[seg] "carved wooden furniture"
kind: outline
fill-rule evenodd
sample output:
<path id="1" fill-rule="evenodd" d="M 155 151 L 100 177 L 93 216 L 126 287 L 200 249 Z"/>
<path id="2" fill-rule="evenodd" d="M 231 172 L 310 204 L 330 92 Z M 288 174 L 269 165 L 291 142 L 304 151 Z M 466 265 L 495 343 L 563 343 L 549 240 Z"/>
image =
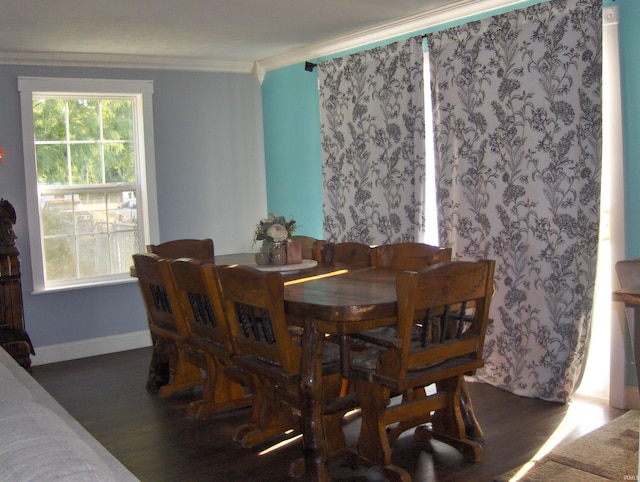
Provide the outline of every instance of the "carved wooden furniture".
<path id="1" fill-rule="evenodd" d="M 165 242 L 157 245 L 151 244 L 147 246 L 147 251 L 167 259 L 188 258 L 197 259 L 203 261 L 213 261 L 214 257 L 214 243 L 210 238 L 203 239 L 178 239 Z"/>
<path id="2" fill-rule="evenodd" d="M 175 310 L 179 310 L 179 302 L 172 286 L 166 283 L 171 277 L 168 261 L 152 253 L 138 253 L 133 256 L 134 267 L 148 316 L 149 326 L 154 343 L 154 356 L 151 361 L 150 374 L 154 374 L 160 377 L 160 381 L 150 378 L 147 383 L 147 390 L 152 391 L 159 390 L 159 396 L 165 397 L 179 390 L 203 385 L 204 382 L 197 365 L 189 362 L 189 353 L 186 348 L 186 339 L 189 335 L 188 327 L 184 325 L 183 319 L 175 317 Z M 169 355 L 168 363 L 159 363 L 155 355 L 165 353 Z M 157 372 L 160 367 L 167 367 L 169 373 L 165 375 Z"/>
<path id="3" fill-rule="evenodd" d="M 147 252 L 155 254 L 165 259 L 172 259 L 185 258 L 196 259 L 202 262 L 213 262 L 214 258 L 214 243 L 210 238 L 198 239 L 185 238 L 172 240 L 163 243 L 146 245 Z M 168 339 L 164 339 L 160 341 L 156 340 L 156 334 L 152 331 L 151 335 L 153 339 L 154 349 L 150 366 L 147 387 L 149 391 L 154 392 L 167 383 L 169 374 L 173 368 L 169 366 L 172 358 L 175 359 L 175 355 L 176 349 L 172 341 Z"/>
<path id="4" fill-rule="evenodd" d="M 325 241 L 314 238 L 309 236 L 301 235 L 295 235 L 291 237 L 291 241 L 296 241 L 301 244 L 302 252 L 302 259 L 312 259 L 318 261 L 320 260 L 320 255 L 322 247 Z"/>
<path id="5" fill-rule="evenodd" d="M 408 429 L 420 426 L 420 431 L 416 430 L 416 437 L 423 440 L 433 438 L 440 440 L 460 450 L 467 459 L 475 462 L 482 458 L 482 446 L 466 437 L 465 423 L 460 412 L 461 389 L 464 375 L 472 374 L 485 363 L 482 357 L 490 303 L 493 291 L 494 261 L 448 262 L 435 265 L 417 272 L 405 272 L 398 274 L 396 283 L 398 311 L 396 336 L 370 340 L 374 345 L 355 357 L 352 370 L 361 407 L 362 421 L 361 430 L 354 456 L 356 463 L 368 466 L 376 465 L 383 468 L 384 475 L 392 480 L 410 481 L 407 471 L 391 464 L 391 443 Z M 403 394 L 401 404 L 389 405 L 391 394 Z M 428 395 L 423 388 L 435 383 L 437 388 L 436 393 Z M 429 428 L 423 425 L 429 422 L 433 425 Z"/>
<path id="6" fill-rule="evenodd" d="M 447 261 L 451 261 L 452 252 L 451 248 L 443 248 L 415 242 L 407 242 L 386 245 L 382 245 L 374 247 L 373 261 L 376 266 L 398 269 L 399 270 L 412 270 L 421 269 L 439 262 Z"/>
<path id="7" fill-rule="evenodd" d="M 362 331 L 396 324 L 397 309 L 396 280 L 399 270 L 379 267 L 362 267 L 328 263 L 312 269 L 287 274 L 284 278 L 284 309 L 289 322 L 305 328 L 302 335 L 300 350 L 300 419 L 303 430 L 304 456 L 308 480 L 330 480 L 327 462 L 326 432 L 324 426 L 324 415 L 327 409 L 322 402 L 324 357 L 326 334 L 342 340 L 348 335 Z M 215 262 L 218 270 L 223 266 L 239 264 L 252 264 L 254 253 L 238 253 L 216 256 Z M 347 344 L 341 347 L 342 361 L 348 360 L 350 355 Z M 340 410 L 352 402 L 352 396 L 340 399 Z M 349 375 L 350 363 L 342 367 L 343 375 Z M 468 416 L 474 417 L 471 411 Z"/>
<path id="8" fill-rule="evenodd" d="M 252 395 L 245 390 L 244 386 L 248 386 L 248 377 L 237 369 L 232 361 L 233 347 L 221 300 L 217 274 L 213 264 L 201 264 L 196 260 L 179 259 L 168 262 L 179 306 L 174 311 L 174 315 L 180 319 L 178 325 L 188 326 L 189 334 L 185 339 L 184 350 L 189 362 L 198 366 L 205 371 L 205 381 L 203 389 L 202 399 L 191 403 L 188 410 L 189 414 L 202 419 L 220 411 L 251 405 Z"/>
<path id="9" fill-rule="evenodd" d="M 331 243 L 327 242 L 322 247 L 321 255 L 323 263 L 344 263 L 353 266 L 371 266 L 373 262 L 372 256 L 373 252 L 372 247 L 366 244 L 355 242 L 349 242 Z"/>
<path id="10" fill-rule="evenodd" d="M 287 322 L 285 311 L 284 282 L 279 272 L 264 273 L 249 267 L 238 266 L 218 269 L 227 318 L 233 337 L 235 352 L 234 362 L 242 369 L 251 374 L 256 388 L 253 408 L 249 423 L 239 428 L 234 437 L 246 447 L 250 447 L 273 436 L 291 430 L 300 431 L 299 415 L 301 402 L 300 391 L 301 351 L 299 341 L 299 331 L 292 328 Z M 341 386 L 337 346 L 333 345 L 334 351 L 328 346 L 320 363 L 323 385 L 319 399 L 323 431 L 323 451 L 329 458 L 345 449 L 344 435 L 341 428 L 341 419 L 345 410 L 329 411 L 323 401 L 328 402 L 339 397 Z M 301 475 L 304 465 L 294 464 L 291 472 Z"/>
<path id="11" fill-rule="evenodd" d="M 0 344 L 26 371 L 31 371 L 31 364 L 30 355 L 35 355 L 31 341 L 25 329 L 21 284 L 21 274 L 19 256 L 19 251 L 15 245 L 16 237 L 13 228 L 16 222 L 16 214 L 12 205 L 7 201 L 0 198 Z"/>
<path id="12" fill-rule="evenodd" d="M 304 276 L 285 283 L 285 308 L 287 315 L 304 322 L 301 350 L 301 395 L 303 400 L 301 412 L 306 470 L 308 480 L 330 481 L 330 476 L 323 441 L 324 437 L 321 398 L 323 382 L 321 361 L 326 334 L 341 339 L 352 334 L 381 327 L 397 324 L 397 307 L 396 279 L 399 270 L 379 267 L 349 267 L 345 265 L 324 265 Z M 344 361 L 349 359 L 348 346 L 341 346 L 343 368 L 343 375 L 349 376 L 350 365 Z M 475 416 L 472 411 L 466 415 L 475 421 Z M 461 409 L 470 409 L 469 405 L 461 405 Z"/>

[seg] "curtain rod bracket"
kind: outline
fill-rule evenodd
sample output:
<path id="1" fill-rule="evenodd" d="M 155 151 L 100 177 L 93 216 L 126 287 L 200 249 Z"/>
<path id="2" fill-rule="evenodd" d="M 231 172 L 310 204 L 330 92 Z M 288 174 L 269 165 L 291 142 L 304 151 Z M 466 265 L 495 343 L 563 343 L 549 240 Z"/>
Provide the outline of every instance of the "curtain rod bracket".
<path id="1" fill-rule="evenodd" d="M 314 63 L 306 61 L 304 67 L 305 71 L 309 72 L 313 72 L 314 68 L 318 65 L 315 63 Z"/>

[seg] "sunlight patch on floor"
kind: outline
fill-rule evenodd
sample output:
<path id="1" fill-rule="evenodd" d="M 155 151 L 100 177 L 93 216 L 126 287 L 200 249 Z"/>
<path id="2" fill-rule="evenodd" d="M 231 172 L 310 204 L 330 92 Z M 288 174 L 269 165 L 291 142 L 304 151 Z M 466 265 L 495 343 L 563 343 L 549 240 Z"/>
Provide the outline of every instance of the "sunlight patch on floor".
<path id="1" fill-rule="evenodd" d="M 268 454 L 279 449 L 287 446 L 297 441 L 302 438 L 302 434 L 298 434 L 290 438 L 277 443 L 273 445 L 258 453 L 259 456 L 267 455 Z M 289 434 L 293 432 L 293 430 L 289 430 L 284 434 Z"/>
<path id="2" fill-rule="evenodd" d="M 517 481 L 524 477 L 535 465 L 539 461 L 557 446 L 573 431 L 578 427 L 584 429 L 584 433 L 577 435 L 580 436 L 593 430 L 601 426 L 606 422 L 602 407 L 592 405 L 586 398 L 584 400 L 578 395 L 574 395 L 573 401 L 569 402 L 569 408 L 563 420 L 554 432 L 547 440 L 534 456 L 516 472 L 510 481 Z M 589 425 L 585 428 L 585 421 L 590 421 Z"/>

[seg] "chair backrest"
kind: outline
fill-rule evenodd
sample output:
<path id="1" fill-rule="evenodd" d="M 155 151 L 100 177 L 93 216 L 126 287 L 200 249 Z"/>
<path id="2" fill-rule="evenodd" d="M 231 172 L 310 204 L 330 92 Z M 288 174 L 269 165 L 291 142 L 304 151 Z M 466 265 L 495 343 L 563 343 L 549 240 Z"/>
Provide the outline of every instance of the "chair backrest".
<path id="1" fill-rule="evenodd" d="M 343 263 L 354 266 L 372 266 L 373 262 L 373 248 L 369 245 L 357 242 L 343 242 L 335 243 L 327 242 L 322 245 L 321 256 L 323 263 Z"/>
<path id="2" fill-rule="evenodd" d="M 284 306 L 284 281 L 279 272 L 262 272 L 247 266 L 217 267 L 227 321 L 234 345 L 236 356 L 253 355 L 272 364 L 281 366 L 286 374 L 299 374 L 300 364 L 300 347 L 295 343 L 292 335 L 288 328 Z"/>
<path id="3" fill-rule="evenodd" d="M 214 257 L 214 244 L 212 239 L 207 238 L 205 239 L 178 239 L 169 241 L 156 245 L 151 244 L 147 246 L 147 252 L 154 253 L 161 257 L 169 259 L 186 258 L 190 258 L 200 260 L 208 260 L 213 261 Z"/>
<path id="4" fill-rule="evenodd" d="M 176 259 L 168 262 L 180 309 L 175 311 L 176 316 L 183 318 L 183 323 L 188 325 L 191 337 L 204 338 L 218 345 L 228 353 L 232 354 L 232 343 L 224 313 L 217 274 L 214 264 L 202 264 L 193 259 Z"/>
<path id="5" fill-rule="evenodd" d="M 322 246 L 325 241 L 314 238 L 309 236 L 301 235 L 295 235 L 291 237 L 292 241 L 300 242 L 302 250 L 302 259 L 312 259 L 320 262 L 320 255 Z"/>
<path id="6" fill-rule="evenodd" d="M 443 248 L 415 242 L 406 242 L 376 246 L 373 250 L 373 262 L 375 266 L 405 270 L 418 270 L 432 265 L 437 263 L 451 260 L 452 252 L 451 248 Z"/>
<path id="7" fill-rule="evenodd" d="M 187 328 L 177 320 L 175 313 L 178 308 L 178 303 L 175 290 L 170 281 L 171 277 L 167 261 L 156 254 L 150 253 L 137 253 L 132 256 L 135 268 L 136 275 L 142 294 L 149 320 L 150 325 L 173 330 L 181 335 L 186 336 L 188 332 Z"/>
<path id="8" fill-rule="evenodd" d="M 640 285 L 640 258 L 635 258 L 631 259 L 621 260 L 616 263 L 615 268 L 620 285 L 621 288 L 630 288 Z"/>
<path id="9" fill-rule="evenodd" d="M 406 378 L 408 371 L 425 368 L 455 359 L 455 364 L 469 363 L 476 368 L 483 365 L 482 357 L 490 304 L 493 292 L 495 262 L 490 259 L 476 262 L 457 261 L 440 263 L 416 272 L 405 271 L 399 274 L 396 281 L 398 304 L 398 315 L 397 336 L 401 341 L 398 347 L 385 353 L 386 360 L 378 363 L 379 367 L 394 367 L 385 375 L 400 379 Z"/>

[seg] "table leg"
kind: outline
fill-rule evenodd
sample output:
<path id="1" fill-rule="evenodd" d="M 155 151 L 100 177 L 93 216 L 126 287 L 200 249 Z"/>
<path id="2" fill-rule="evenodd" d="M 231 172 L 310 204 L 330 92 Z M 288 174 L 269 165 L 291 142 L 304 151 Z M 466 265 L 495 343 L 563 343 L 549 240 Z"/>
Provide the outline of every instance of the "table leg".
<path id="1" fill-rule="evenodd" d="M 324 437 L 322 394 L 322 361 L 323 339 L 317 329 L 316 319 L 306 317 L 304 331 L 301 343 L 301 422 L 303 434 L 303 447 L 306 473 L 304 478 L 311 481 L 330 481 L 327 458 L 322 441 Z"/>
<path id="2" fill-rule="evenodd" d="M 475 413 L 469 392 L 465 381 L 463 380 L 462 382 L 460 398 L 460 406 L 463 419 L 465 426 L 466 436 L 473 439 L 480 439 L 484 437 L 483 432 L 476 418 Z"/>

